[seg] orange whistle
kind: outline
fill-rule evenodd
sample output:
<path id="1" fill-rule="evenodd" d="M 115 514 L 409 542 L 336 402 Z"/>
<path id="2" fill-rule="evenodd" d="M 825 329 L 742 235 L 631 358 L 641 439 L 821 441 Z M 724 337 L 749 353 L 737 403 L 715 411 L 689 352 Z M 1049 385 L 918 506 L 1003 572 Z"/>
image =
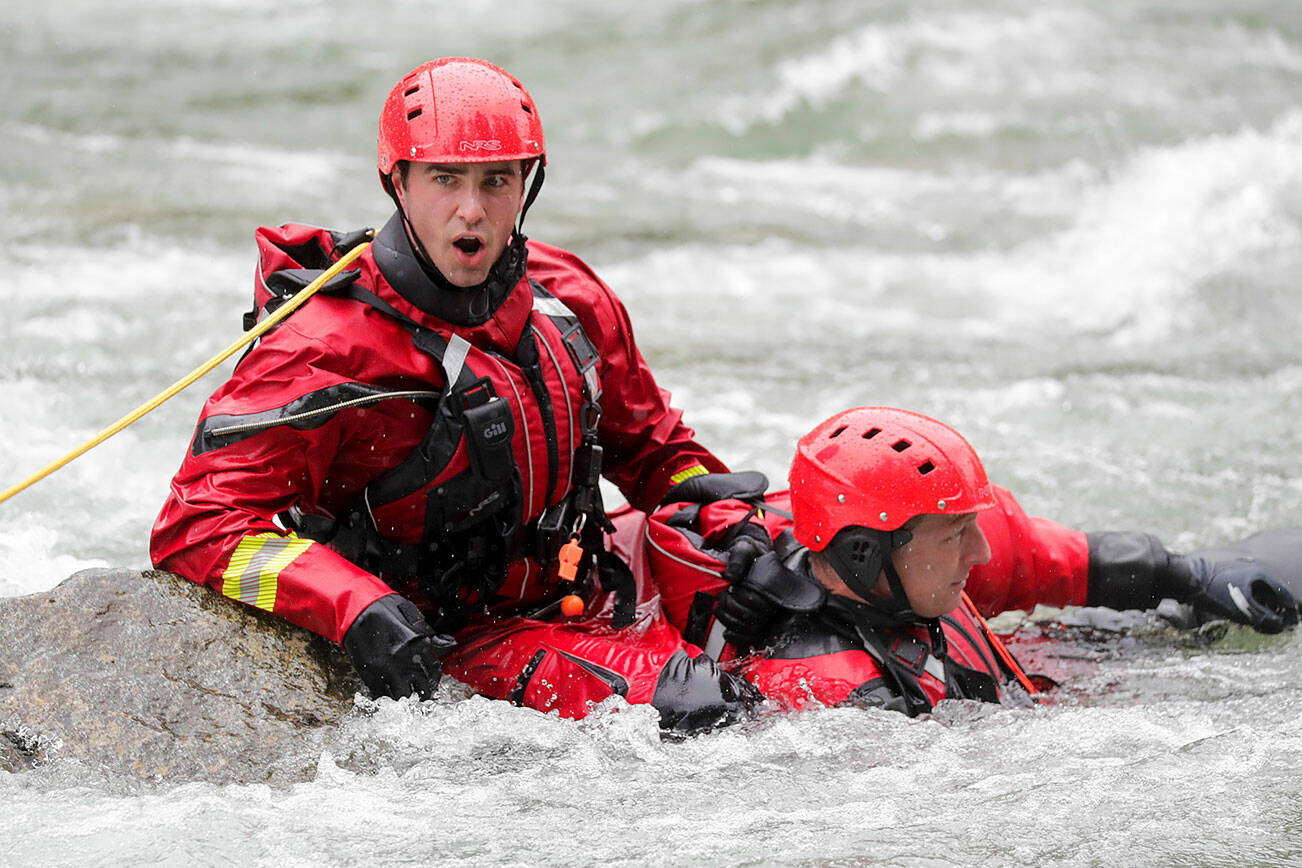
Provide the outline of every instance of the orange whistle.
<path id="1" fill-rule="evenodd" d="M 561 581 L 573 581 L 576 576 L 579 563 L 584 553 L 576 538 L 572 538 L 560 549 L 559 556 L 558 575 Z"/>

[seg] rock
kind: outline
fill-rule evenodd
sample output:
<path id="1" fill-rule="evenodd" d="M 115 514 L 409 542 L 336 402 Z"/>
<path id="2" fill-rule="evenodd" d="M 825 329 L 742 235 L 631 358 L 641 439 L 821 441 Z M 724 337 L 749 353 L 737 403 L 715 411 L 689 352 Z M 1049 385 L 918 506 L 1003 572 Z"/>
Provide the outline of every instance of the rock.
<path id="1" fill-rule="evenodd" d="M 324 741 L 353 706 L 354 693 L 362 689 L 342 651 L 332 643 L 259 610 L 249 608 L 168 572 L 99 569 L 79 572 L 49 592 L 0 600 L 0 768 L 19 772 L 51 761 L 76 760 L 116 776 L 156 779 L 285 783 L 311 778 Z"/>

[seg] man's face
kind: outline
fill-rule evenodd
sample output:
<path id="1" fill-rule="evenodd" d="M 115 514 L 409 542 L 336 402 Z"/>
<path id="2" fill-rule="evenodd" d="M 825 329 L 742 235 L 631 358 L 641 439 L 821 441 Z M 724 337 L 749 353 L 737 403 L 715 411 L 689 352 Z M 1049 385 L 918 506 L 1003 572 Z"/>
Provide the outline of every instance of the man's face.
<path id="1" fill-rule="evenodd" d="M 437 268 L 454 285 L 468 287 L 482 283 L 509 241 L 514 223 L 523 203 L 522 167 L 518 160 L 486 163 L 441 164 L 414 162 L 409 164 L 405 184 L 399 172 L 394 175 L 394 185 L 412 228 Z"/>
<path id="2" fill-rule="evenodd" d="M 921 618 L 937 617 L 958 607 L 970 568 L 985 563 L 992 557 L 989 545 L 977 522 L 976 512 L 958 516 L 924 515 L 912 530 L 912 540 L 893 552 L 893 560 L 912 610 Z M 885 578 L 883 574 L 881 589 L 885 591 Z"/>

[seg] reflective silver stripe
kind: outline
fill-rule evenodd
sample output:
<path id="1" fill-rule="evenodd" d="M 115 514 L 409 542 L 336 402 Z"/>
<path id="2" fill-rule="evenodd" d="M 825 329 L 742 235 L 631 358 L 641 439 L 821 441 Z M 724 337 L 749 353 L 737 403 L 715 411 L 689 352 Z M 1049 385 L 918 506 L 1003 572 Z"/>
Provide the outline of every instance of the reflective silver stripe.
<path id="1" fill-rule="evenodd" d="M 550 317 L 566 317 L 577 321 L 577 317 L 565 304 L 555 297 L 544 297 L 534 296 L 534 310 Z"/>
<path id="2" fill-rule="evenodd" d="M 644 533 L 644 537 L 649 545 L 666 557 L 682 565 L 715 578 L 722 578 L 722 565 L 717 572 L 708 568 L 688 561 L 673 554 L 655 542 L 650 535 L 650 525 L 648 524 Z"/>
<path id="3" fill-rule="evenodd" d="M 945 674 L 943 662 L 934 656 L 929 654 L 923 669 L 943 684 L 945 683 Z"/>
<path id="4" fill-rule="evenodd" d="M 534 295 L 534 310 L 548 317 L 559 317 L 571 319 L 578 325 L 578 318 L 565 304 L 555 297 L 549 296 L 545 297 Z M 597 370 L 597 365 L 594 360 L 582 373 L 590 395 L 593 401 L 599 400 L 602 394 L 601 382 Z"/>
<path id="5" fill-rule="evenodd" d="M 704 652 L 712 658 L 717 661 L 726 641 L 724 637 L 724 628 L 722 624 L 716 620 L 712 626 L 705 645 Z"/>
<path id="6" fill-rule="evenodd" d="M 442 393 L 436 391 L 418 390 L 406 390 L 366 396 L 335 403 L 325 407 L 268 420 L 221 427 L 211 430 L 211 436 L 224 436 L 228 434 L 273 427 L 316 416 L 335 412 L 342 409 L 373 403 L 392 398 L 440 398 Z"/>
<path id="7" fill-rule="evenodd" d="M 240 589 L 238 597 L 239 601 L 248 605 L 256 606 L 261 588 L 261 577 L 263 572 L 277 555 L 281 554 L 285 547 L 284 543 L 277 544 L 268 539 L 260 549 L 251 555 L 248 563 L 240 575 Z"/>
<path id="8" fill-rule="evenodd" d="M 448 340 L 448 347 L 443 359 L 443 366 L 449 390 L 453 389 L 460 375 L 471 345 L 462 337 L 454 334 Z"/>
<path id="9" fill-rule="evenodd" d="M 378 522 L 376 521 L 374 513 L 369 500 L 370 489 L 368 484 L 362 491 L 362 500 L 368 517 L 373 528 L 378 528 Z"/>
<path id="10" fill-rule="evenodd" d="M 283 537 L 273 533 L 246 536 L 237 545 L 223 574 L 222 593 L 243 603 L 270 611 L 274 610 L 280 573 L 312 545 L 312 541 L 291 535 Z"/>

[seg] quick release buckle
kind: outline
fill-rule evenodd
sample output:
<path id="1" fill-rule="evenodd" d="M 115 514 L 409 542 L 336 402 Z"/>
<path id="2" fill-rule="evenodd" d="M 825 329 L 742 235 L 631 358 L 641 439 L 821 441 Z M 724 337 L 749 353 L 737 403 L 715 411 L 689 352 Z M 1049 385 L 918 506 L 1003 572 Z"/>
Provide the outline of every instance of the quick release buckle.
<path id="1" fill-rule="evenodd" d="M 573 327 L 562 333 L 562 339 L 577 369 L 584 378 L 593 399 L 599 399 L 602 392 L 600 379 L 596 369 L 599 358 L 599 353 L 577 322 Z"/>
<path id="2" fill-rule="evenodd" d="M 453 409 L 459 414 L 464 414 L 467 410 L 471 410 L 485 405 L 497 397 L 491 382 L 488 378 L 480 378 L 461 390 L 454 391 L 450 396 Z"/>

